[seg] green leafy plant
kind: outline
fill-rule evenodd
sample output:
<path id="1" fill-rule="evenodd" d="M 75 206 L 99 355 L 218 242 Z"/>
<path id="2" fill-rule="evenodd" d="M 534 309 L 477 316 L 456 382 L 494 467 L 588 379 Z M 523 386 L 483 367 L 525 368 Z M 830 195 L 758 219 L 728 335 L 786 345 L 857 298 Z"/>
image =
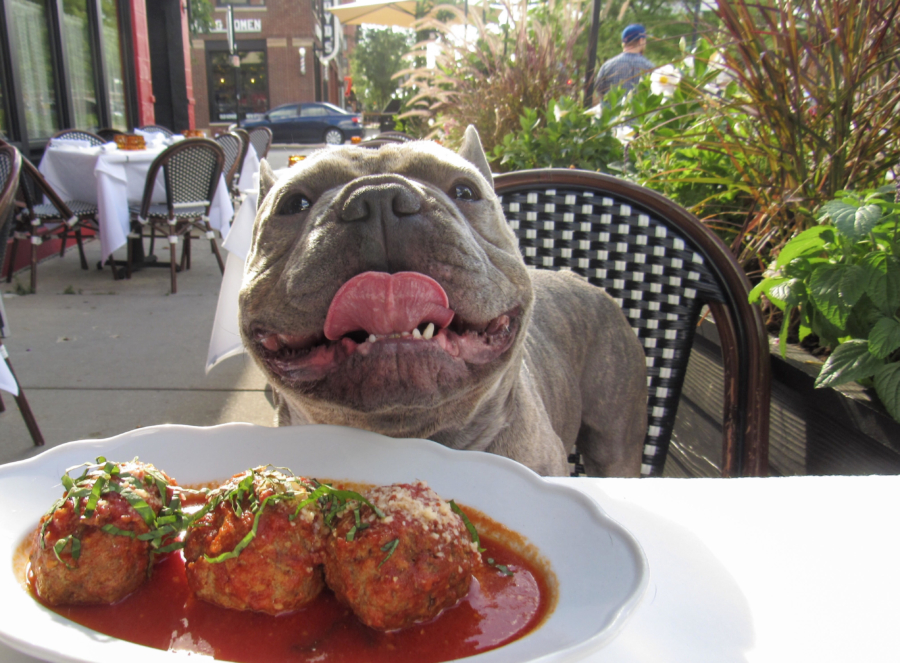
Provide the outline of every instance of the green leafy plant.
<path id="1" fill-rule="evenodd" d="M 401 83 L 393 75 L 406 67 L 403 58 L 413 47 L 413 39 L 410 34 L 389 29 L 361 28 L 358 33 L 356 46 L 350 56 L 350 66 L 353 77 L 356 94 L 365 109 L 371 111 L 381 111 L 396 94 Z"/>
<path id="2" fill-rule="evenodd" d="M 459 144 L 467 126 L 472 123 L 478 130 L 485 149 L 489 154 L 505 135 L 518 131 L 521 117 L 527 109 L 546 109 L 551 100 L 573 95 L 580 87 L 579 61 L 575 56 L 575 47 L 583 28 L 584 17 L 581 6 L 561 0 L 553 0 L 538 10 L 524 0 L 502 0 L 503 10 L 508 19 L 503 25 L 482 18 L 479 11 L 469 11 L 467 18 L 461 9 L 447 5 L 437 6 L 434 11 L 454 15 L 454 21 L 426 20 L 419 28 L 429 30 L 434 38 L 419 43 L 410 56 L 422 63 L 437 50 L 433 67 L 421 65 L 399 73 L 406 78 L 404 86 L 416 92 L 403 116 L 421 116 L 432 125 L 432 135 L 451 147 Z M 464 37 L 460 36 L 459 25 L 469 25 Z"/>
<path id="3" fill-rule="evenodd" d="M 798 324 L 800 339 L 815 333 L 821 345 L 833 349 L 815 382 L 817 387 L 836 386 L 853 380 L 872 385 L 879 398 L 894 418 L 900 421 L 900 204 L 892 198 L 893 186 L 861 193 L 843 192 L 820 207 L 818 213 L 822 223 L 801 233 L 785 244 L 772 268 L 750 294 L 751 303 L 764 296 L 784 312 L 780 340 L 783 353 L 792 325 Z"/>
<path id="4" fill-rule="evenodd" d="M 620 161 L 623 157 L 623 145 L 612 134 L 613 111 L 605 107 L 598 117 L 586 112 L 579 102 L 568 97 L 557 100 L 551 100 L 545 112 L 527 108 L 520 119 L 521 131 L 504 136 L 502 143 L 494 147 L 491 157 L 498 169 L 502 171 L 549 167 L 571 167 L 590 170 L 606 170 L 610 163 Z"/>
<path id="5" fill-rule="evenodd" d="M 631 122 L 637 131 L 641 124 L 656 130 L 637 132 L 633 179 L 663 192 L 722 230 L 749 275 L 758 276 L 791 237 L 815 225 L 814 211 L 820 203 L 851 187 L 862 190 L 880 186 L 886 173 L 900 162 L 900 114 L 894 112 L 900 100 L 900 0 L 732 0 L 716 4 L 717 31 L 708 33 L 709 43 L 700 42 L 674 97 L 664 107 L 671 117 L 665 120 L 656 109 L 647 115 L 638 105 L 631 109 Z M 711 77 L 719 82 L 711 92 Z"/>

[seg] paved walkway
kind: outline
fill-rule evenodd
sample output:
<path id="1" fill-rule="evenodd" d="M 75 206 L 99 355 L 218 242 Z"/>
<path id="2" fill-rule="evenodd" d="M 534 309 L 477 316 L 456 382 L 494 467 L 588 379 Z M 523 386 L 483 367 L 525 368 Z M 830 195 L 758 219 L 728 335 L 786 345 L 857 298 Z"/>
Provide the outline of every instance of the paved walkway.
<path id="1" fill-rule="evenodd" d="M 205 426 L 238 421 L 273 426 L 274 412 L 265 394 L 265 378 L 246 355 L 229 358 L 206 374 L 205 365 L 221 277 L 216 261 L 205 240 L 192 244 L 192 269 L 178 274 L 178 294 L 169 295 L 169 268 L 152 268 L 136 272 L 130 280 L 114 281 L 109 268 L 97 270 L 100 253 L 99 241 L 88 242 L 85 247 L 91 270 L 81 271 L 76 248 L 70 249 L 64 258 L 53 257 L 39 264 L 37 294 L 18 294 L 30 283 L 28 270 L 14 276 L 12 284 L 0 283 L 11 334 L 4 341 L 12 363 L 49 447 L 72 440 L 109 437 L 140 427 L 165 423 Z M 0 414 L 0 463 L 21 459 L 36 452 L 12 395 L 0 391 L 6 410 Z M 269 156 L 274 169 L 286 166 L 287 154 L 311 150 L 278 146 Z"/>

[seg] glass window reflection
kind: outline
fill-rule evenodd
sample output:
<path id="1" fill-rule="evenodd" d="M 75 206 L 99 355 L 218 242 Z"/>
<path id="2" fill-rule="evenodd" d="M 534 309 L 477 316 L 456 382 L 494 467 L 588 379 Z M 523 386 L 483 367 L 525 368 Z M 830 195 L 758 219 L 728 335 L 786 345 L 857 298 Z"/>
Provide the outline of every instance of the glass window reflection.
<path id="1" fill-rule="evenodd" d="M 128 129 L 127 107 L 125 93 L 117 3 L 113 0 L 101 0 L 101 36 L 103 43 L 103 54 L 106 73 L 106 85 L 110 114 L 110 127 L 124 131 Z"/>
<path id="2" fill-rule="evenodd" d="M 37 0 L 11 0 L 10 5 L 12 19 L 9 31 L 13 37 L 13 43 L 20 72 L 28 74 L 21 76 L 21 92 L 27 131 L 30 139 L 47 139 L 59 130 L 58 101 L 56 94 L 56 76 L 51 57 L 46 4 Z"/>
<path id="3" fill-rule="evenodd" d="M 62 28 L 64 39 L 64 53 L 73 103 L 72 111 L 74 119 L 75 127 L 87 129 L 98 127 L 97 98 L 95 83 L 95 59 L 91 47 L 90 28 L 87 11 L 87 0 L 63 0 Z"/>

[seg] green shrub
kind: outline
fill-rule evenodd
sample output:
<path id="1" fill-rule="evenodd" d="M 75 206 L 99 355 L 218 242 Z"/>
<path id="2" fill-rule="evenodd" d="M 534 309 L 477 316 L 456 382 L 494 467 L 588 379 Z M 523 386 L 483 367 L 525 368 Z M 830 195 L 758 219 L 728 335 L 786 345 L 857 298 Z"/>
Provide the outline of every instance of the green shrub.
<path id="1" fill-rule="evenodd" d="M 553 167 L 574 168 L 599 171 L 606 171 L 610 163 L 621 161 L 623 157 L 623 144 L 613 136 L 610 126 L 614 116 L 611 110 L 605 109 L 599 118 L 587 113 L 578 101 L 565 97 L 558 100 L 551 100 L 545 112 L 528 108 L 520 118 L 521 132 L 505 134 L 500 145 L 495 146 L 491 156 L 498 170 L 503 171 Z"/>
<path id="2" fill-rule="evenodd" d="M 783 353 L 793 317 L 798 319 L 800 339 L 815 333 L 821 346 L 833 349 L 816 380 L 816 387 L 834 386 L 855 380 L 872 385 L 882 402 L 895 419 L 900 420 L 900 204 L 893 200 L 893 186 L 861 193 L 839 192 L 839 196 L 821 206 L 818 213 L 822 223 L 803 232 L 787 242 L 766 277 L 750 292 L 751 303 L 764 296 L 784 312 L 780 340 Z"/>

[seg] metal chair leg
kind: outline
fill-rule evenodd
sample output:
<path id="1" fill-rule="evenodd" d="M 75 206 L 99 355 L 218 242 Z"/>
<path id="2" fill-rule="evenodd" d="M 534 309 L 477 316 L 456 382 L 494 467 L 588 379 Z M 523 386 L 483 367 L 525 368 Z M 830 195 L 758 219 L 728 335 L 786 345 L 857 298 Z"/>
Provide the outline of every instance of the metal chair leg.
<path id="1" fill-rule="evenodd" d="M 43 446 L 45 442 L 42 434 L 19 381 L 16 375 L 4 346 L 0 340 L 0 359 L 4 360 L 13 376 L 19 386 L 19 394 L 14 397 L 24 420 L 27 428 L 35 446 Z"/>
<path id="2" fill-rule="evenodd" d="M 12 245 L 10 249 L 9 258 L 8 262 L 7 283 L 11 283 L 13 274 L 19 241 L 18 237 L 14 237 Z"/>
<path id="3" fill-rule="evenodd" d="M 171 286 L 171 294 L 176 294 L 177 292 L 176 276 L 177 268 L 177 244 L 170 239 L 170 264 Z"/>
<path id="4" fill-rule="evenodd" d="M 31 241 L 31 275 L 30 284 L 32 293 L 36 293 L 37 289 L 37 265 L 38 245 Z"/>

